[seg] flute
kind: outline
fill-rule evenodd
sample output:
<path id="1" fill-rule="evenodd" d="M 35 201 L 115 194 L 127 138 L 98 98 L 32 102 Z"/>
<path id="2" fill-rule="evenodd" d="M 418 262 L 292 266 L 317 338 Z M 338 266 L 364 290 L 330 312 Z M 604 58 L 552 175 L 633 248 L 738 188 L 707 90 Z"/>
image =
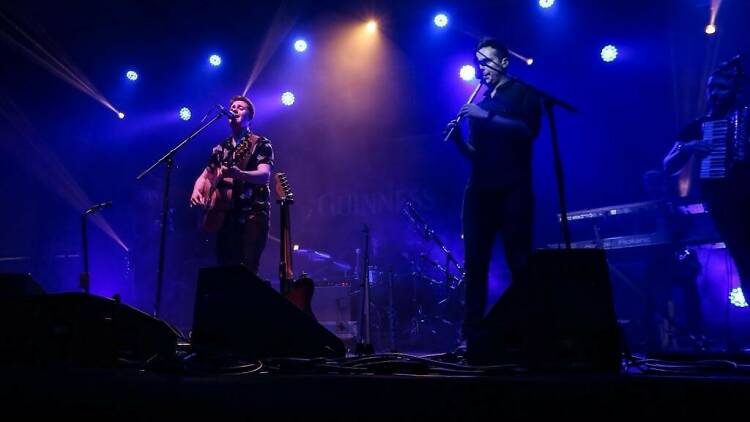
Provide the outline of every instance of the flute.
<path id="1" fill-rule="evenodd" d="M 444 142 L 447 142 L 450 138 L 453 132 L 458 126 L 462 118 L 462 116 L 458 116 L 456 120 L 456 125 L 449 131 L 444 139 Z M 468 100 L 466 104 L 470 104 L 473 101 L 482 85 L 483 84 L 479 83 L 474 90 Z"/>

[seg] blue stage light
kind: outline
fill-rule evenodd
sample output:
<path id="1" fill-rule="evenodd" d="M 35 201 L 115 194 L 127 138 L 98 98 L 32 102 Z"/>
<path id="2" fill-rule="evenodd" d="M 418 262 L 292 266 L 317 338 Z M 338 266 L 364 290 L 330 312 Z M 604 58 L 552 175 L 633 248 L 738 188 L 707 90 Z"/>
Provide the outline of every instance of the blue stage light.
<path id="1" fill-rule="evenodd" d="M 302 39 L 299 39 L 295 41 L 294 45 L 294 49 L 298 52 L 305 52 L 308 46 L 306 41 Z"/>
<path id="2" fill-rule="evenodd" d="M 289 91 L 285 91 L 281 96 L 281 100 L 282 104 L 286 106 L 290 106 L 294 104 L 295 100 L 295 97 L 293 93 Z"/>
<path id="3" fill-rule="evenodd" d="M 602 48 L 601 53 L 601 59 L 605 62 L 611 62 L 615 60 L 617 58 L 618 52 L 617 48 L 613 45 L 609 44 Z"/>
<path id="4" fill-rule="evenodd" d="M 459 74 L 461 78 L 462 79 L 466 81 L 472 81 L 476 79 L 476 71 L 473 65 L 465 65 L 461 67 Z"/>
<path id="5" fill-rule="evenodd" d="M 124 119 L 125 115 L 123 112 L 118 112 L 118 116 L 120 119 Z"/>
<path id="6" fill-rule="evenodd" d="M 190 109 L 186 107 L 182 107 L 179 112 L 179 115 L 182 120 L 186 121 L 191 119 L 192 115 Z"/>
<path id="7" fill-rule="evenodd" d="M 539 0 L 538 4 L 539 4 L 540 7 L 545 8 L 549 8 L 553 6 L 555 2 L 555 0 Z"/>
<path id="8" fill-rule="evenodd" d="M 221 64 L 222 60 L 220 56 L 215 54 L 209 57 L 209 63 L 214 66 L 218 66 Z"/>
<path id="9" fill-rule="evenodd" d="M 128 70 L 126 74 L 127 79 L 134 81 L 138 79 L 138 73 L 132 70 Z"/>
<path id="10" fill-rule="evenodd" d="M 448 25 L 448 18 L 446 14 L 440 13 L 441 14 L 437 14 L 434 18 L 434 23 L 437 27 L 442 28 Z"/>

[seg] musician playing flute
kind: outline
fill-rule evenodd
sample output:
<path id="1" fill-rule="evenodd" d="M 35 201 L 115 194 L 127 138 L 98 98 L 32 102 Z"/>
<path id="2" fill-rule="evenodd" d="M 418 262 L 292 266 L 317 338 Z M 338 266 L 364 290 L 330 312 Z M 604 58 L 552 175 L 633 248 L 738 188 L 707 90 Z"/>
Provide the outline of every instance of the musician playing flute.
<path id="1" fill-rule="evenodd" d="M 531 175 L 532 142 L 539 133 L 541 110 L 539 97 L 523 85 L 505 74 L 509 63 L 509 50 L 495 39 L 485 39 L 475 47 L 475 56 L 481 75 L 481 83 L 487 87 L 483 98 L 476 104 L 467 104 L 462 107 L 456 120 L 451 121 L 446 129 L 459 152 L 471 162 L 471 174 L 465 190 L 462 213 L 462 227 L 465 251 L 465 310 L 461 339 L 471 347 L 472 338 L 476 336 L 487 305 L 488 277 L 492 248 L 497 233 L 501 236 L 506 261 L 513 280 L 518 281 L 532 253 L 532 226 L 534 206 Z M 464 140 L 458 121 L 464 118 L 468 119 L 468 138 Z"/>

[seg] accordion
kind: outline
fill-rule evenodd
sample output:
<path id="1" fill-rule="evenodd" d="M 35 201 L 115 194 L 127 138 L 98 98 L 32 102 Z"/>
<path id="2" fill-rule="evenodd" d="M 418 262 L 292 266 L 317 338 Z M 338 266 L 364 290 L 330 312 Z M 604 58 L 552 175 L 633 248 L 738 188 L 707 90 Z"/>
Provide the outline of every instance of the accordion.
<path id="1" fill-rule="evenodd" d="M 750 163 L 750 158 L 748 148 L 748 123 L 750 112 L 750 107 L 744 106 L 732 113 L 728 119 L 707 121 L 702 124 L 703 140 L 711 144 L 711 152 L 701 161 L 700 179 L 720 179 L 726 177 L 730 169 L 737 163 Z"/>

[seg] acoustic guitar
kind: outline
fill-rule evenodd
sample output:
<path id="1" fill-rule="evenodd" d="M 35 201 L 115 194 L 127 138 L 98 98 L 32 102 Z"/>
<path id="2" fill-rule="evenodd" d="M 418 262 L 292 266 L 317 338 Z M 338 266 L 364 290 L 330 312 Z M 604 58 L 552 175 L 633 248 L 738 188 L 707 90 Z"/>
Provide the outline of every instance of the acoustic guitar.
<path id="1" fill-rule="evenodd" d="M 227 213 L 233 208 L 233 191 L 242 189 L 241 182 L 235 181 L 231 178 L 222 176 L 220 167 L 216 176 L 212 180 L 204 196 L 208 199 L 202 223 L 203 230 L 207 232 L 217 232 L 222 226 Z M 221 165 L 229 168 L 235 165 L 242 168 L 246 158 L 251 151 L 253 143 L 259 139 L 258 135 L 250 134 L 249 136 L 243 137 L 242 141 L 233 149 L 231 150 L 226 159 L 221 161 Z"/>

